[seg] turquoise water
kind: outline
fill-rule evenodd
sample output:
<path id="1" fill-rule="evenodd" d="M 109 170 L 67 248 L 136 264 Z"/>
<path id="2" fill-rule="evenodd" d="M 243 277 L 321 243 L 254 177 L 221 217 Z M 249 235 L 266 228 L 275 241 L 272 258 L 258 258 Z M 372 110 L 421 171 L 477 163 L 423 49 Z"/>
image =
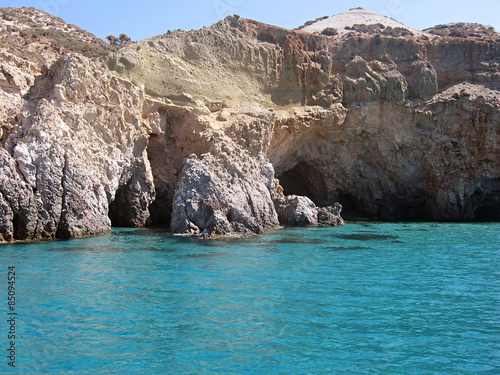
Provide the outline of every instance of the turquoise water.
<path id="1" fill-rule="evenodd" d="M 338 228 L 287 229 L 252 238 L 206 241 L 175 237 L 158 230 L 115 229 L 110 235 L 89 239 L 0 247 L 0 294 L 3 328 L 0 340 L 4 353 L 7 348 L 7 266 L 16 266 L 16 335 L 16 369 L 9 368 L 4 354 L 0 358 L 0 372 L 30 374 L 500 374 L 500 224 L 377 224 L 349 224 Z"/>

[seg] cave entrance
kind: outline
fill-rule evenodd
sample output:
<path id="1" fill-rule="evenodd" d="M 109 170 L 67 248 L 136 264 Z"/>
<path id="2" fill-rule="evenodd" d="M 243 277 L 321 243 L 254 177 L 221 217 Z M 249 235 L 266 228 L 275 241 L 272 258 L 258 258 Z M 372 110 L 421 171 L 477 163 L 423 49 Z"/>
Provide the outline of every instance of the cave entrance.
<path id="1" fill-rule="evenodd" d="M 170 225 L 171 214 L 176 180 L 174 177 L 177 171 L 172 167 L 172 152 L 170 151 L 173 147 L 173 140 L 165 136 L 159 136 L 152 133 L 147 149 L 148 157 L 151 167 L 153 175 L 156 195 L 155 199 L 149 207 L 150 215 L 150 220 L 152 225 Z"/>
<path id="2" fill-rule="evenodd" d="M 129 209 L 128 197 L 127 196 L 128 184 L 123 186 L 119 187 L 115 194 L 115 198 L 109 205 L 108 215 L 111 221 L 111 225 L 114 227 L 129 227 L 133 225 L 130 222 L 128 213 Z"/>
<path id="3" fill-rule="evenodd" d="M 366 212 L 364 211 L 363 206 L 359 200 L 353 195 L 345 192 L 341 192 L 338 197 L 337 201 L 343 206 L 342 213 L 342 217 L 347 220 L 366 220 L 367 216 Z"/>
<path id="4" fill-rule="evenodd" d="M 312 200 L 317 206 L 322 207 L 330 205 L 334 203 L 329 201 L 328 191 L 324 176 L 319 170 L 307 162 L 304 161 L 299 163 L 291 169 L 282 173 L 281 175 L 277 177 L 284 190 L 284 195 L 293 195 L 306 196 Z"/>
<path id="5" fill-rule="evenodd" d="M 472 196 L 472 198 L 476 203 L 477 207 L 474 212 L 474 221 L 481 222 L 496 221 L 500 221 L 500 179 L 484 179 L 479 185 Z"/>

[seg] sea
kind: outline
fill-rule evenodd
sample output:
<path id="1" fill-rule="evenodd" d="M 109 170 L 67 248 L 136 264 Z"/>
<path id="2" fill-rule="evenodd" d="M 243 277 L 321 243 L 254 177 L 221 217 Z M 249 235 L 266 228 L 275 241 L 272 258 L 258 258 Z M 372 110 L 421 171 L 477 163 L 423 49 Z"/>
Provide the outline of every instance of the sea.
<path id="1" fill-rule="evenodd" d="M 500 374 L 500 223 L 384 223 L 358 222 L 335 228 L 295 228 L 272 230 L 260 236 L 207 240 L 174 236 L 164 229 L 115 229 L 106 236 L 74 240 L 0 246 L 0 373 L 37 374 L 410 374 Z"/>

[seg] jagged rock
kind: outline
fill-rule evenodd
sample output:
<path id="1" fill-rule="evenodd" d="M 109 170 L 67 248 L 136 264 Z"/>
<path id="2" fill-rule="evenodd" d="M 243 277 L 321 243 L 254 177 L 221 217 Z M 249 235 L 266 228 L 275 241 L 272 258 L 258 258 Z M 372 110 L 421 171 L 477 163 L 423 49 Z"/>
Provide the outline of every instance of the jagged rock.
<path id="1" fill-rule="evenodd" d="M 274 200 L 275 207 L 278 214 L 279 221 L 282 225 L 295 226 L 301 226 L 318 225 L 318 209 L 314 203 L 308 198 L 303 196 L 289 195 L 291 196 L 280 197 Z"/>
<path id="2" fill-rule="evenodd" d="M 435 96 L 438 92 L 437 74 L 434 68 L 430 62 L 423 60 L 419 60 L 412 63 L 410 76 L 409 77 L 409 85 L 410 89 L 409 96 L 412 98 L 425 99 L 429 99 Z"/>
<path id="3" fill-rule="evenodd" d="M 228 170 L 220 166 L 221 162 L 211 155 L 206 155 L 200 160 L 194 153 L 186 159 L 181 179 L 174 200 L 174 209 L 172 215 L 171 228 L 176 233 L 220 235 L 234 232 L 245 233 L 260 233 L 263 229 L 279 226 L 278 219 L 272 202 L 265 172 L 260 177 L 253 172 L 237 177 Z M 272 168 L 264 165 L 263 169 Z"/>
<path id="4" fill-rule="evenodd" d="M 321 226 L 340 226 L 346 224 L 341 216 L 342 207 L 339 203 L 335 203 L 334 206 L 322 207 L 318 208 L 318 224 Z"/>
<path id="5" fill-rule="evenodd" d="M 116 192 L 114 201 L 109 204 L 109 217 L 113 226 L 124 227 L 142 227 L 151 222 L 149 208 L 156 196 L 152 172 L 149 164 L 143 159 L 138 159 L 134 165 L 124 171 L 120 185 Z"/>
<path id="6" fill-rule="evenodd" d="M 104 66 L 79 55 L 68 55 L 61 58 L 37 80 L 25 97 L 16 123 L 5 140 L 6 149 L 2 154 L 3 166 L 10 166 L 4 175 L 9 176 L 9 182 L 0 182 L 0 189 L 5 193 L 2 205 L 7 217 L 13 216 L 13 225 L 4 224 L 0 230 L 4 239 L 11 240 L 85 236 L 105 233 L 110 230 L 109 203 L 114 201 L 116 192 L 128 190 L 126 199 L 121 201 L 121 210 L 130 211 L 128 224 L 144 225 L 149 215 L 148 207 L 154 198 L 153 179 L 147 157 L 148 127 L 142 126 L 144 95 L 142 90 L 111 76 Z M 5 208 L 7 202 L 11 210 Z"/>
<path id="7" fill-rule="evenodd" d="M 274 202 L 280 223 L 281 224 L 287 226 L 339 226 L 344 224 L 344 221 L 340 215 L 342 207 L 339 203 L 335 203 L 333 206 L 323 207 L 318 207 L 308 197 L 292 195 L 274 198 Z"/>
<path id="8" fill-rule="evenodd" d="M 371 101 L 382 99 L 391 100 L 397 102 L 404 102 L 407 96 L 408 91 L 407 82 L 403 75 L 398 70 L 374 71 L 362 57 L 356 56 L 346 67 L 347 70 L 344 79 L 344 101 L 347 105 L 352 102 Z"/>
<path id="9" fill-rule="evenodd" d="M 8 242 L 14 240 L 14 224 L 13 226 L 14 218 L 13 212 L 9 204 L 4 198 L 3 195 L 0 195 L 0 242 Z"/>
<path id="10" fill-rule="evenodd" d="M 334 128 L 324 128 L 330 119 L 315 118 L 296 125 L 292 130 L 283 126 L 275 128 L 277 133 L 271 145 L 269 157 L 275 167 L 285 194 L 305 194 L 327 206 L 338 200 L 344 207 L 343 216 L 349 219 L 360 218 L 375 218 L 383 220 L 476 220 L 482 218 L 484 212 L 491 221 L 492 213 L 498 210 L 496 190 L 478 187 L 498 178 L 498 164 L 500 152 L 496 146 L 498 135 L 495 130 L 499 122 L 500 94 L 481 85 L 464 84 L 455 86 L 436 96 L 432 100 L 411 106 L 394 103 L 366 103 L 350 110 L 341 126 Z M 313 131 L 320 131 L 320 135 L 314 135 Z M 315 125 L 308 128 L 307 123 Z"/>
<path id="11" fill-rule="evenodd" d="M 108 204 L 106 195 L 102 186 L 96 184 L 97 181 L 87 174 L 84 167 L 76 160 L 76 155 L 68 153 L 65 156 L 65 161 L 62 184 L 63 191 L 61 213 L 60 219 L 56 235 L 60 238 L 68 238 L 81 237 L 105 233 L 110 230 L 111 224 L 108 215 Z"/>
<path id="12" fill-rule="evenodd" d="M 494 38 L 498 35 L 493 27 L 479 24 L 475 23 L 449 23 L 451 24 L 439 25 L 435 26 L 431 28 L 424 30 L 428 33 L 438 35 L 444 37 L 448 36 L 452 37 L 471 38 Z"/>
<path id="13" fill-rule="evenodd" d="M 34 238 L 34 233 L 37 227 L 37 214 L 34 199 L 34 195 L 31 188 L 18 172 L 15 162 L 5 149 L 0 149 L 0 205 L 2 213 L 2 218 L 0 222 L 0 241 L 11 241 L 15 239 L 24 240 L 29 240 Z"/>

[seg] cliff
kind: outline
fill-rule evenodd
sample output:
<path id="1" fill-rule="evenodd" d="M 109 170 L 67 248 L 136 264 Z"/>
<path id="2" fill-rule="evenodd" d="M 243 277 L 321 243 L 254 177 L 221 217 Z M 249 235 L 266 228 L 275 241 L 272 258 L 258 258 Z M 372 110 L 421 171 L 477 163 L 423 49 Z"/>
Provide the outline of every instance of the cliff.
<path id="1" fill-rule="evenodd" d="M 280 225 L 341 225 L 341 204 L 344 217 L 378 220 L 500 220 L 499 122 L 500 87 L 500 35 L 491 31 L 453 36 L 457 27 L 445 34 L 386 32 L 387 26 L 355 27 L 336 35 L 284 29 L 232 16 L 208 28 L 189 32 L 180 31 L 151 38 L 114 52 L 100 50 L 99 43 L 86 34 L 87 52 L 50 49 L 43 61 L 6 42 L 1 46 L 0 105 L 0 241 L 84 236 L 105 233 L 112 226 L 142 226 L 150 224 L 170 224 L 173 232 L 206 235 L 259 232 Z M 0 31 L 3 38 L 13 38 L 12 28 L 25 29 L 26 20 L 16 13 L 47 23 L 48 14 L 31 9 L 11 10 Z"/>

